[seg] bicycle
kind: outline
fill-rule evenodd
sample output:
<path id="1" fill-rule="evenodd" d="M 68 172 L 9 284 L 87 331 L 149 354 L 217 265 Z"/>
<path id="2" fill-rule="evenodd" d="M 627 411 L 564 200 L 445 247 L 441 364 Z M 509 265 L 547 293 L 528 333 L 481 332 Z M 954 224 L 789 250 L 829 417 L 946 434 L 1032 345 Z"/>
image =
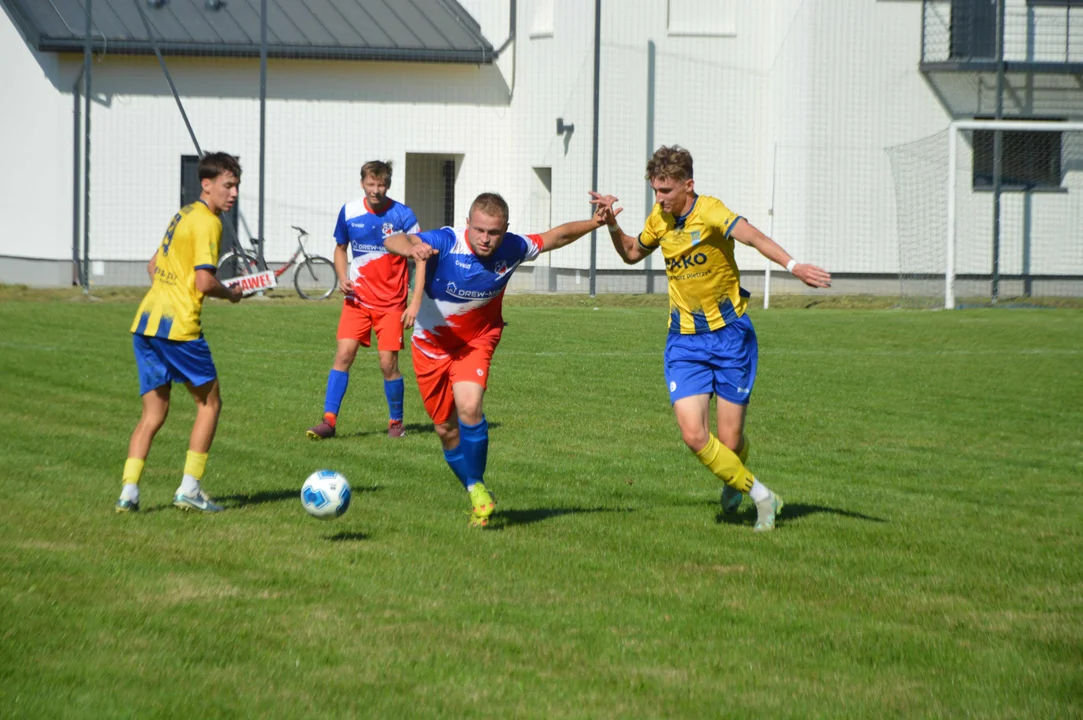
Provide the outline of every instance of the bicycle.
<path id="1" fill-rule="evenodd" d="M 291 267 L 296 266 L 294 273 L 294 286 L 300 297 L 310 300 L 319 300 L 329 298 L 339 286 L 333 261 L 321 256 L 308 254 L 304 248 L 305 239 L 309 234 L 301 227 L 291 226 L 298 234 L 298 248 L 284 265 L 273 271 L 276 280 Z M 231 278 L 260 272 L 256 258 L 244 250 L 239 245 L 221 255 L 218 265 L 218 275 L 222 278 Z M 258 249 L 253 241 L 249 239 L 253 252 L 258 254 Z"/>

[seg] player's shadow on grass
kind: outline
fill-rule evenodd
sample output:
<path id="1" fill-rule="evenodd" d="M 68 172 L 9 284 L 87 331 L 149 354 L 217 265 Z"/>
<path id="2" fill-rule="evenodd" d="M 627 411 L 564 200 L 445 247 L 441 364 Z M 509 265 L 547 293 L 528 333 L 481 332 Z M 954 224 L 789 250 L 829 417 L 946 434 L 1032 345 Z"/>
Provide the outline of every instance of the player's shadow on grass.
<path id="1" fill-rule="evenodd" d="M 486 529 L 500 529 L 513 525 L 525 525 L 566 515 L 589 513 L 623 513 L 634 512 L 631 508 L 539 508 L 535 509 L 513 510 L 498 510 L 492 517 L 490 524 Z"/>
<path id="2" fill-rule="evenodd" d="M 779 525 L 810 515 L 822 513 L 835 515 L 864 521 L 880 523 L 888 523 L 886 519 L 855 512 L 819 505 L 795 503 L 786 503 L 778 519 Z M 716 516 L 716 523 L 736 525 L 753 525 L 756 520 L 756 512 L 754 504 L 746 499 L 740 511 L 731 515 L 724 514 L 719 510 Z"/>
<path id="3" fill-rule="evenodd" d="M 376 436 L 387 436 L 387 429 L 374 428 L 340 435 L 336 435 L 336 439 L 343 439 L 358 438 Z M 403 425 L 407 434 L 433 434 L 435 431 L 432 424 L 412 423 Z M 500 429 L 501 424 L 497 422 L 490 422 L 488 426 L 490 430 Z"/>

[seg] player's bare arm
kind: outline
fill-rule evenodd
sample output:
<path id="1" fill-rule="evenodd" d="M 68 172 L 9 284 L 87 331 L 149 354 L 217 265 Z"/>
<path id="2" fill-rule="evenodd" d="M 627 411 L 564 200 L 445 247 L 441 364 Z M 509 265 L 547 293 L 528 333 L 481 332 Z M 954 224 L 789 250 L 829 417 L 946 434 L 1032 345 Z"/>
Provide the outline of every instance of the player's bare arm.
<path id="1" fill-rule="evenodd" d="M 352 286 L 349 280 L 348 274 L 349 262 L 347 244 L 336 244 L 333 259 L 339 290 L 345 295 L 349 295 L 352 291 Z"/>
<path id="2" fill-rule="evenodd" d="M 741 217 L 730 234 L 736 240 L 755 249 L 766 258 L 784 267 L 788 268 L 793 275 L 810 287 L 821 288 L 831 287 L 831 278 L 830 273 L 815 265 L 804 263 L 795 263 L 790 269 L 789 264 L 795 259 L 777 243 Z"/>
<path id="3" fill-rule="evenodd" d="M 195 285 L 197 290 L 205 295 L 228 300 L 232 303 L 237 303 L 243 298 L 243 292 L 239 285 L 231 287 L 226 287 L 220 282 L 212 271 L 206 269 L 198 268 L 195 274 Z"/>
<path id="4" fill-rule="evenodd" d="M 596 229 L 606 224 L 605 213 L 600 207 L 595 212 L 591 219 L 583 221 L 576 221 L 565 223 L 540 234 L 542 241 L 541 252 L 546 252 L 563 247 Z"/>
<path id="5" fill-rule="evenodd" d="M 624 208 L 616 208 L 615 203 L 619 200 L 614 196 L 590 191 L 591 201 L 603 214 L 614 249 L 626 264 L 635 264 L 651 253 L 640 246 L 636 237 L 624 233 L 617 222 L 616 216 L 622 212 Z"/>
<path id="6" fill-rule="evenodd" d="M 151 281 L 153 281 L 155 274 L 157 262 L 157 251 L 151 257 L 147 265 L 147 271 Z"/>
<path id="7" fill-rule="evenodd" d="M 401 318 L 404 328 L 409 328 L 413 326 L 421 305 L 421 301 L 424 290 L 427 264 L 427 260 L 415 260 L 415 276 L 413 292 L 409 303 Z"/>
<path id="8" fill-rule="evenodd" d="M 391 253 L 416 260 L 426 260 L 439 252 L 423 241 L 418 235 L 399 233 L 390 236 L 384 240 L 384 247 Z"/>

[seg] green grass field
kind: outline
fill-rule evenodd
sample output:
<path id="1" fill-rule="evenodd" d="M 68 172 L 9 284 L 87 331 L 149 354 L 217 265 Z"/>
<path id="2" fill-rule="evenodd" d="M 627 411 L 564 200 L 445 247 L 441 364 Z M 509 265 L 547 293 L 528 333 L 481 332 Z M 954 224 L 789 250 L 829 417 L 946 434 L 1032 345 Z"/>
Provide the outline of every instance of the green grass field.
<path id="1" fill-rule="evenodd" d="M 333 349 L 337 304 L 291 301 L 207 302 L 205 326 L 223 382 L 224 410 L 203 486 L 228 509 L 217 516 L 187 515 L 169 505 L 180 476 L 193 409 L 183 387 L 147 461 L 140 515 L 114 515 L 120 472 L 140 404 L 128 329 L 137 302 L 125 292 L 98 303 L 74 301 L 62 293 L 8 292 L 0 306 L 0 717 L 534 717 L 538 718 L 909 717 L 1069 718 L 1083 714 L 1083 310 L 936 311 L 771 309 L 752 312 L 760 340 L 760 370 L 749 419 L 750 467 L 788 503 L 775 533 L 753 534 L 754 511 L 748 501 L 736 521 L 719 517 L 718 483 L 683 446 L 669 410 L 662 375 L 665 298 L 508 298 L 507 331 L 495 358 L 486 407 L 491 429 L 488 479 L 500 502 L 492 529 L 467 529 L 467 497 L 447 468 L 424 414 L 405 352 L 407 438 L 388 440 L 382 386 L 373 351 L 359 355 L 334 442 L 308 442 L 303 430 L 318 421 Z M 322 523 L 304 514 L 297 495 L 304 477 L 321 466 L 340 470 L 352 481 L 355 502 L 344 518 Z"/>

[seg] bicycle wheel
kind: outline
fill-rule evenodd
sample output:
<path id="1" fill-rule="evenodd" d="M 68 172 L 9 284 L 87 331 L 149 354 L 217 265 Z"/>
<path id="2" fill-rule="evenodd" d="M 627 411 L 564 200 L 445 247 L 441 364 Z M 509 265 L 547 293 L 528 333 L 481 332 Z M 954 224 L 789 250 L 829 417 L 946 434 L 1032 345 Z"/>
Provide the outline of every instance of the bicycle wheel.
<path id="1" fill-rule="evenodd" d="M 217 275 L 219 280 L 224 280 L 240 276 L 251 275 L 259 271 L 256 259 L 245 253 L 232 250 L 223 254 L 219 259 Z"/>
<path id="2" fill-rule="evenodd" d="M 310 256 L 296 268 L 294 275 L 294 281 L 297 292 L 302 298 L 312 300 L 326 299 L 333 294 L 337 286 L 337 277 L 333 263 L 324 257 L 316 256 Z"/>

